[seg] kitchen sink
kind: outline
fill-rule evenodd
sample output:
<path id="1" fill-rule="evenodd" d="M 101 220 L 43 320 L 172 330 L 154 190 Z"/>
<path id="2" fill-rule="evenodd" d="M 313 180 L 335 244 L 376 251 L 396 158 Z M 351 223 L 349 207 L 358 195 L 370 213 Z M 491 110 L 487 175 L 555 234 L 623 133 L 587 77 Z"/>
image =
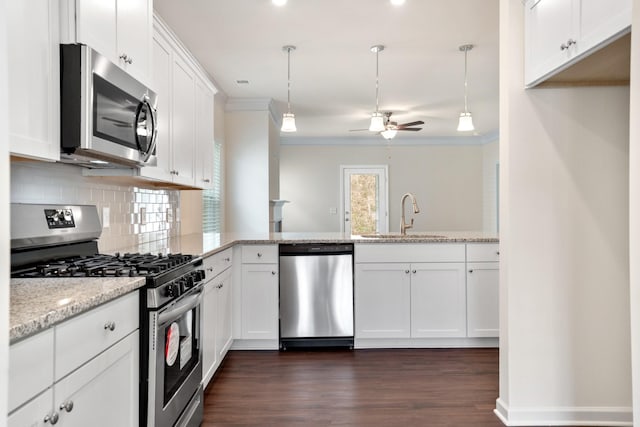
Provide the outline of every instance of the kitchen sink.
<path id="1" fill-rule="evenodd" d="M 403 235 L 399 234 L 381 234 L 376 233 L 372 234 L 363 234 L 359 237 L 366 238 L 393 239 L 440 239 L 447 237 L 442 235 L 424 234 L 407 234 Z"/>

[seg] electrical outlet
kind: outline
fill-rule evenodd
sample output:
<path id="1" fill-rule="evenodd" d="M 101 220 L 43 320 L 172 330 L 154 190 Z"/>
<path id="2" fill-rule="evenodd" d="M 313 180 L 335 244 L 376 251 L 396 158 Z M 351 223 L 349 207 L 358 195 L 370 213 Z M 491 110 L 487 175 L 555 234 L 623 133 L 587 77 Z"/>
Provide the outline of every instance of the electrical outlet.
<path id="1" fill-rule="evenodd" d="M 102 222 L 103 229 L 109 228 L 110 226 L 110 208 L 108 207 L 103 207 Z"/>
<path id="2" fill-rule="evenodd" d="M 146 208 L 141 206 L 139 214 L 140 216 L 140 221 L 139 221 L 141 225 L 145 225 L 147 222 Z"/>

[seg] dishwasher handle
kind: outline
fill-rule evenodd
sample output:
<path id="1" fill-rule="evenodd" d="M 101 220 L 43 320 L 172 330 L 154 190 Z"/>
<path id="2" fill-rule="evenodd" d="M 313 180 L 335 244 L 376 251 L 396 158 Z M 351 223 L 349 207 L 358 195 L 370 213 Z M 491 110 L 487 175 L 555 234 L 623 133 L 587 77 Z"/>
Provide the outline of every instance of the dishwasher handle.
<path id="1" fill-rule="evenodd" d="M 280 256 L 302 256 L 325 255 L 348 255 L 353 254 L 353 244 L 331 243 L 320 243 L 316 244 L 310 243 L 305 243 L 303 244 L 281 244 L 279 250 Z"/>

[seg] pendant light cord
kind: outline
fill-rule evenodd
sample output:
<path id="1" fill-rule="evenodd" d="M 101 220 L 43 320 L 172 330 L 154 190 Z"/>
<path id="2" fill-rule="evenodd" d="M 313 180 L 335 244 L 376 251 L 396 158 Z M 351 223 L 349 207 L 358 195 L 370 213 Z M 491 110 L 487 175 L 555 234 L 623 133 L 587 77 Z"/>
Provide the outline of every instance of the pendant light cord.
<path id="1" fill-rule="evenodd" d="M 376 49 L 376 108 L 375 112 L 378 113 L 379 109 L 379 49 Z"/>
<path id="2" fill-rule="evenodd" d="M 288 59 L 287 76 L 288 74 L 287 81 L 287 88 L 288 96 L 287 101 L 288 113 L 291 113 L 290 106 L 290 57 L 291 49 L 289 46 L 287 49 Z"/>
<path id="3" fill-rule="evenodd" d="M 465 49 L 465 62 L 464 83 L 464 105 L 465 113 L 468 113 L 467 94 L 467 59 L 468 49 Z"/>

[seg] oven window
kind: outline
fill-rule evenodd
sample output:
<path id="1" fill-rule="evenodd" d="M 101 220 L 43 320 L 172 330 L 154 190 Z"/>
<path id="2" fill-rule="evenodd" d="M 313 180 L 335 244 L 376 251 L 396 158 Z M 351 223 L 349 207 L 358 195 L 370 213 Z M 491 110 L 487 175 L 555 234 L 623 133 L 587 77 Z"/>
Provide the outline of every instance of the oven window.
<path id="1" fill-rule="evenodd" d="M 96 74 L 93 75 L 94 84 L 93 103 L 94 101 L 93 115 L 93 121 L 94 125 L 93 134 L 98 137 L 137 150 L 136 133 L 136 113 L 140 101 L 105 80 Z"/>
<path id="2" fill-rule="evenodd" d="M 164 402 L 163 406 L 166 405 L 198 362 L 199 354 L 196 323 L 197 319 L 196 308 L 184 313 L 179 319 L 164 325 Z"/>

